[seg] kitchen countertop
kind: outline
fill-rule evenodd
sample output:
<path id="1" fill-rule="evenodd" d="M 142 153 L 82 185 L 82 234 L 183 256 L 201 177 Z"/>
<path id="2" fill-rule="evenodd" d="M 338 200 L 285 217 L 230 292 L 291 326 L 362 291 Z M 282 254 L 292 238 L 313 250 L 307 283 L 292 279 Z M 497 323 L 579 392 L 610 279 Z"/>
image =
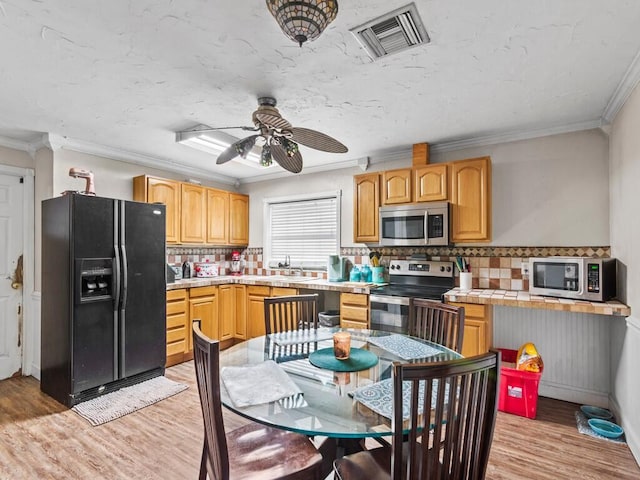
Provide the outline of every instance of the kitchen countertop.
<path id="1" fill-rule="evenodd" d="M 225 284 L 232 284 L 255 285 L 311 289 L 315 290 L 336 291 L 350 293 L 358 293 L 369 294 L 372 289 L 383 285 L 364 282 L 330 282 L 326 280 L 313 277 L 277 275 L 273 276 L 248 275 L 232 276 L 228 275 L 206 278 L 194 278 L 178 280 L 175 282 L 167 284 L 167 290 L 173 290 L 185 288 L 192 288 L 210 286 Z"/>
<path id="2" fill-rule="evenodd" d="M 630 316 L 631 312 L 630 307 L 616 300 L 604 302 L 594 302 L 533 295 L 525 291 L 518 291 L 483 289 L 462 290 L 457 287 L 445 293 L 446 300 L 452 302 L 509 306 L 528 308 L 532 308 L 607 315 Z"/>

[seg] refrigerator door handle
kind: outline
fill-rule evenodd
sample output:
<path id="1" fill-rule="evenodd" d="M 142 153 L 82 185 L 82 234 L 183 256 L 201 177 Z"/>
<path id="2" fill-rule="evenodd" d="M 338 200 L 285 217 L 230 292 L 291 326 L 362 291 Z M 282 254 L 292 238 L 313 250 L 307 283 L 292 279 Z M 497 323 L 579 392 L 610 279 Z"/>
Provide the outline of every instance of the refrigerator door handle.
<path id="1" fill-rule="evenodd" d="M 118 311 L 120 307 L 120 301 L 121 279 L 121 272 L 120 255 L 118 246 L 114 244 L 115 256 L 112 261 L 112 267 L 114 274 L 113 296 L 114 300 L 114 311 Z"/>

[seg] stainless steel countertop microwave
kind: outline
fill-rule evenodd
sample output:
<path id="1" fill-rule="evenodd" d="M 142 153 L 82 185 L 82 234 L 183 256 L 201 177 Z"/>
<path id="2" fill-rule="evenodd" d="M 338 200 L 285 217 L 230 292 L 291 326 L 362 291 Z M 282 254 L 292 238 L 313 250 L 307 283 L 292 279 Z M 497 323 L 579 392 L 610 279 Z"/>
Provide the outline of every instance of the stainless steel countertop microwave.
<path id="1" fill-rule="evenodd" d="M 530 267 L 529 292 L 535 294 L 574 299 L 593 301 L 606 301 L 616 296 L 616 260 L 612 258 L 568 257 L 548 257 L 544 258 L 529 258 Z"/>
<path id="2" fill-rule="evenodd" d="M 428 203 L 399 205 L 395 206 L 384 206 L 379 208 L 380 242 L 381 246 L 443 246 L 449 244 L 449 202 L 430 202 Z"/>

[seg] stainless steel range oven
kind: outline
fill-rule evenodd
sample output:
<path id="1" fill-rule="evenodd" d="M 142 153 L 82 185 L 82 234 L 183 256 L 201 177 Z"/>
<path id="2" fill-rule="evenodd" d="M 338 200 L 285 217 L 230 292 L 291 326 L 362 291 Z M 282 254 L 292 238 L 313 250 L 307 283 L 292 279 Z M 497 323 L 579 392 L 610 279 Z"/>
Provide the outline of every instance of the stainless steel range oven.
<path id="1" fill-rule="evenodd" d="M 442 301 L 444 293 L 453 288 L 455 284 L 453 262 L 443 262 L 420 260 L 392 260 L 389 265 L 390 281 L 389 285 L 370 290 L 370 328 L 407 334 L 412 298 L 421 298 Z"/>

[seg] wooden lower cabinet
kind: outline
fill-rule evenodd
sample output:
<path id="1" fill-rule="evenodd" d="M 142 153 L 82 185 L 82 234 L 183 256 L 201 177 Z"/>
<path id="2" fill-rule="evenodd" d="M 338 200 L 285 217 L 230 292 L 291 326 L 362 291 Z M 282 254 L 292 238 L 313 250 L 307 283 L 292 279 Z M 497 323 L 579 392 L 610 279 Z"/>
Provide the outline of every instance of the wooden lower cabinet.
<path id="1" fill-rule="evenodd" d="M 452 305 L 465 307 L 464 335 L 463 340 L 462 355 L 465 357 L 473 356 L 488 352 L 492 345 L 492 338 L 493 334 L 492 325 L 492 310 L 490 305 L 485 305 L 449 302 Z"/>
<path id="2" fill-rule="evenodd" d="M 369 296 L 366 294 L 342 293 L 340 295 L 340 326 L 343 328 L 369 328 Z"/>
<path id="3" fill-rule="evenodd" d="M 246 339 L 246 306 L 247 302 L 245 285 L 228 284 L 230 285 L 222 285 L 218 286 L 219 304 L 220 341 L 236 338 L 239 339 Z"/>
<path id="4" fill-rule="evenodd" d="M 218 286 L 209 286 L 203 287 L 191 288 L 189 292 L 189 312 L 190 326 L 194 319 L 201 319 L 201 331 L 211 339 L 219 340 L 218 305 Z M 192 358 L 193 347 L 192 332 L 191 326 L 189 328 L 189 349 Z"/>
<path id="5" fill-rule="evenodd" d="M 167 291 L 166 296 L 167 301 L 166 312 L 166 326 L 167 330 L 166 335 L 167 350 L 166 357 L 166 366 L 168 367 L 185 361 L 184 354 L 188 351 L 187 324 L 188 319 L 187 312 L 187 289 L 179 289 L 175 290 Z"/>
<path id="6" fill-rule="evenodd" d="M 254 286 L 252 285 L 247 287 L 247 338 L 252 338 L 264 335 L 266 334 L 264 310 L 264 299 L 268 297 L 297 295 L 298 290 L 294 288 L 275 287 L 263 286 Z"/>

